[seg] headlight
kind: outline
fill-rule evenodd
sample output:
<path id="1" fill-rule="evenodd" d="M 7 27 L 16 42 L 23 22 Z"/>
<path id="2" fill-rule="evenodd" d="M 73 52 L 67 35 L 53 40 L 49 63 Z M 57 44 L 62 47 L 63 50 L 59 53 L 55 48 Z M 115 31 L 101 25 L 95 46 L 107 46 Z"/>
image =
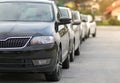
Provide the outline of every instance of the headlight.
<path id="1" fill-rule="evenodd" d="M 54 43 L 54 39 L 53 36 L 39 36 L 37 37 L 33 37 L 33 39 L 31 41 L 31 45 L 43 44 Z"/>

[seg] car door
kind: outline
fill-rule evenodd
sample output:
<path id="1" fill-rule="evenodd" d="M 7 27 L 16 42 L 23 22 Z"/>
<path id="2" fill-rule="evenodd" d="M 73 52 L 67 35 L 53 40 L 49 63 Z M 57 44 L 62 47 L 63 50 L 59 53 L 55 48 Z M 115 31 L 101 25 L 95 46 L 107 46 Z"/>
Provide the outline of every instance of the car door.
<path id="1" fill-rule="evenodd" d="M 68 27 L 64 24 L 60 25 L 62 24 L 57 24 L 57 30 L 56 30 L 59 35 L 60 38 L 59 39 L 61 44 L 62 56 L 62 60 L 63 62 L 66 58 L 69 51 L 69 36 Z M 57 7 L 58 6 L 54 5 L 55 10 L 54 8 L 56 17 L 56 22 L 59 22 L 61 17 L 61 15 L 60 11 Z"/>
<path id="2" fill-rule="evenodd" d="M 65 59 L 67 54 L 68 54 L 69 50 L 69 38 L 68 27 L 65 25 L 60 25 L 59 28 L 60 40 L 61 40 L 62 48 L 62 53 L 63 57 L 62 55 L 63 59 Z"/>
<path id="3" fill-rule="evenodd" d="M 88 15 L 90 27 L 90 31 L 92 35 L 95 31 L 96 29 L 96 24 L 92 16 L 90 15 Z"/>
<path id="4" fill-rule="evenodd" d="M 63 62 L 65 60 L 67 56 L 66 56 L 69 52 L 69 40 L 70 42 L 69 34 L 69 30 L 67 26 L 68 25 L 63 24 L 65 25 L 60 25 L 58 26 L 58 30 L 60 37 L 60 39 L 62 47 L 62 56 Z M 61 16 L 60 11 L 58 11 L 58 12 L 61 18 Z M 60 19 L 59 17 L 58 20 Z"/>
<path id="5" fill-rule="evenodd" d="M 75 25 L 73 25 L 73 28 L 75 36 L 75 48 L 76 50 L 79 45 L 80 39 L 79 34 L 80 36 L 79 31 L 79 26 Z"/>
<path id="6" fill-rule="evenodd" d="M 80 43 L 80 25 L 72 25 L 72 28 L 74 32 L 75 36 L 75 49 L 77 49 Z M 78 20 L 78 18 L 76 12 L 73 11 L 72 13 L 73 15 L 73 19 L 71 20 L 75 21 L 73 20 Z"/>

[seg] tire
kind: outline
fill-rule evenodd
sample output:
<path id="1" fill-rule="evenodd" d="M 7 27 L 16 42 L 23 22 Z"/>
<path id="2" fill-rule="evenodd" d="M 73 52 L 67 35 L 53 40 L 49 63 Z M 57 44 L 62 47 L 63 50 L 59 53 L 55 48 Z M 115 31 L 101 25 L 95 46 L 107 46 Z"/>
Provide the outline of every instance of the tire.
<path id="1" fill-rule="evenodd" d="M 90 29 L 88 32 L 87 38 L 89 38 L 90 34 Z"/>
<path id="2" fill-rule="evenodd" d="M 69 69 L 70 65 L 70 57 L 69 54 L 65 60 L 62 65 L 63 69 Z"/>
<path id="3" fill-rule="evenodd" d="M 81 45 L 83 43 L 82 38 L 80 44 Z"/>
<path id="4" fill-rule="evenodd" d="M 80 54 L 80 44 L 79 47 L 76 49 L 75 54 L 77 56 L 81 55 Z"/>
<path id="5" fill-rule="evenodd" d="M 46 73 L 45 76 L 47 81 L 59 81 L 61 79 L 62 73 L 62 54 L 61 56 L 62 52 L 60 51 L 59 50 L 58 54 L 56 67 L 54 71 L 52 72 Z"/>
<path id="6" fill-rule="evenodd" d="M 82 42 L 82 37 L 80 37 L 80 44 L 82 44 L 83 40 Z"/>
<path id="7" fill-rule="evenodd" d="M 85 39 L 86 41 L 88 38 L 88 34 L 86 34 Z"/>
<path id="8" fill-rule="evenodd" d="M 75 45 L 73 43 L 72 50 L 72 51 L 70 55 L 70 62 L 73 62 L 74 61 L 74 57 L 75 55 L 74 56 L 75 52 Z"/>
<path id="9" fill-rule="evenodd" d="M 96 30 L 94 34 L 91 35 L 94 37 L 96 37 Z"/>
<path id="10" fill-rule="evenodd" d="M 88 37 L 88 35 L 86 34 L 84 39 L 85 41 Z"/>
<path id="11" fill-rule="evenodd" d="M 85 40 L 85 38 L 82 38 L 83 43 Z"/>

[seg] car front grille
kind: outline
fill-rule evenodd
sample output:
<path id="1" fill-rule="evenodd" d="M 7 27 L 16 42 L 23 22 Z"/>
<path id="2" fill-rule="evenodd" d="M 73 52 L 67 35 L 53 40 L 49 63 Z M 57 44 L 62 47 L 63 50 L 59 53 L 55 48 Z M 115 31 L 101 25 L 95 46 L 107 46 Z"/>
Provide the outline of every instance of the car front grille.
<path id="1" fill-rule="evenodd" d="M 29 42 L 30 38 L 31 37 L 22 37 L 24 38 L 20 37 L 16 38 L 18 37 L 12 37 L 10 38 L 9 38 L 5 40 L 0 40 L 0 48 L 18 48 L 16 47 L 20 48 L 18 47 L 23 47 Z"/>

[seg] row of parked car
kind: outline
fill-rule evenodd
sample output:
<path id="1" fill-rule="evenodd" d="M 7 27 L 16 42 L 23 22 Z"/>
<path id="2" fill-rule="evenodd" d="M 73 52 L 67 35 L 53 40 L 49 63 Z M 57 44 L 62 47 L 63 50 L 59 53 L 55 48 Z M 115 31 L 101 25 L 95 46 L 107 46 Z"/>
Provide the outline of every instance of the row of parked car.
<path id="1" fill-rule="evenodd" d="M 0 72 L 31 72 L 44 73 L 47 80 L 50 81 L 57 81 L 61 80 L 62 68 L 68 69 L 70 66 L 70 61 L 73 62 L 74 60 L 75 55 L 80 55 L 80 44 L 87 38 L 91 35 L 94 37 L 96 36 L 96 25 L 94 21 L 90 15 L 83 15 L 81 14 L 77 11 L 71 11 L 69 8 L 65 7 L 57 7 L 54 1 L 46 0 L 0 0 Z"/>
<path id="2" fill-rule="evenodd" d="M 77 56 L 80 55 L 80 48 L 82 47 L 80 47 L 83 41 L 91 36 L 96 37 L 96 23 L 91 15 L 88 15 L 80 14 L 79 11 L 71 10 L 70 8 L 64 7 L 59 7 L 60 12 L 61 14 L 61 18 L 66 18 L 71 20 L 69 24 L 68 22 L 66 25 L 68 29 L 69 35 L 69 47 L 70 51 L 69 49 L 70 57 L 70 61 L 73 62 L 74 60 L 74 56 L 77 55 Z M 66 67 L 69 68 L 69 66 Z"/>

